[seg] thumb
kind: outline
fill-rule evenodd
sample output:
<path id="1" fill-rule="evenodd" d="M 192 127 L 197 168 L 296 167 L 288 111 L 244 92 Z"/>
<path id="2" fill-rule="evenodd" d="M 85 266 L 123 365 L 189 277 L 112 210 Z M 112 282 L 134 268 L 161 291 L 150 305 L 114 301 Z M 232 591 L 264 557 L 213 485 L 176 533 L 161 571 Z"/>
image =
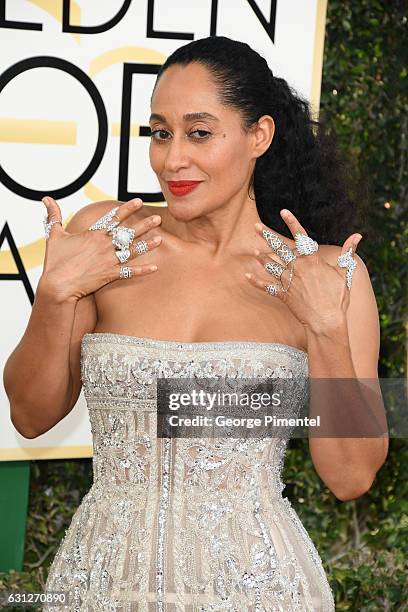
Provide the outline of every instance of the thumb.
<path id="1" fill-rule="evenodd" d="M 58 204 L 51 196 L 46 196 L 41 199 L 47 209 L 47 216 L 45 220 L 49 223 L 53 221 L 52 229 L 56 225 L 61 224 L 59 228 L 62 228 L 62 214 Z"/>
<path id="2" fill-rule="evenodd" d="M 359 244 L 362 239 L 362 235 L 361 234 L 357 234 L 353 236 L 352 244 L 353 254 L 356 252 L 358 244 Z"/>

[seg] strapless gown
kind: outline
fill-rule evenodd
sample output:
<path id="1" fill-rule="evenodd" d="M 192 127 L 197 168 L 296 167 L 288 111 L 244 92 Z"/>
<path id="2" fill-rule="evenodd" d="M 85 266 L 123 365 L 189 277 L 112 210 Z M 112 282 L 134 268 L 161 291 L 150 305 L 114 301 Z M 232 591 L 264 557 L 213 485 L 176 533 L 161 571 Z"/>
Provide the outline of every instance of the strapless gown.
<path id="1" fill-rule="evenodd" d="M 93 439 L 93 484 L 80 503 L 52 561 L 45 586 L 46 591 L 69 591 L 72 599 L 69 606 L 44 606 L 44 611 L 129 612 L 171 611 L 184 612 L 327 612 L 335 610 L 333 595 L 318 552 L 289 500 L 282 495 L 284 487 L 281 476 L 288 439 L 284 438 L 162 438 L 157 436 L 157 377 L 303 377 L 308 380 L 308 360 L 305 351 L 284 344 L 234 341 L 186 343 L 99 332 L 84 335 L 81 346 L 81 374 Z"/>

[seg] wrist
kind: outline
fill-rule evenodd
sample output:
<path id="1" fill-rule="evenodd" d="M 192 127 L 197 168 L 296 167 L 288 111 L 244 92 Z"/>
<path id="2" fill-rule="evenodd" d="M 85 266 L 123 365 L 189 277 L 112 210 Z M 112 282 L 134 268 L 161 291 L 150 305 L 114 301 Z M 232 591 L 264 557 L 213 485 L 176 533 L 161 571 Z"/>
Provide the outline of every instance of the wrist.
<path id="1" fill-rule="evenodd" d="M 68 303 L 72 303 L 74 304 L 78 301 L 76 297 L 67 293 L 66 289 L 61 287 L 57 286 L 45 277 L 40 277 L 37 287 L 36 294 L 36 300 L 38 295 L 38 297 L 41 301 L 45 301 L 53 304 L 60 305 Z"/>
<path id="2" fill-rule="evenodd" d="M 340 314 L 315 323 L 310 325 L 306 325 L 306 334 L 308 338 L 322 338 L 335 339 L 346 338 L 348 341 L 348 325 L 346 315 L 343 313 Z"/>

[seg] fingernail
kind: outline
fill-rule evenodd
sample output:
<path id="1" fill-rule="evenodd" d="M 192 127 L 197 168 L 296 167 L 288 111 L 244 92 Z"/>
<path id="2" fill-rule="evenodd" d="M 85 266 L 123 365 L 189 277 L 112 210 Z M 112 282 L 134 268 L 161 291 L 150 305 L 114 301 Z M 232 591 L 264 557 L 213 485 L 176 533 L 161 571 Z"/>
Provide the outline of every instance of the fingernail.
<path id="1" fill-rule="evenodd" d="M 246 272 L 245 275 L 246 278 L 250 279 L 252 275 L 251 274 L 251 273 Z"/>
<path id="2" fill-rule="evenodd" d="M 262 223 L 261 225 L 258 221 L 256 224 L 255 222 L 255 228 L 259 230 L 262 230 L 263 228 Z"/>
<path id="3" fill-rule="evenodd" d="M 258 255 L 262 252 L 257 248 L 255 248 L 254 251 L 255 255 Z"/>
<path id="4" fill-rule="evenodd" d="M 48 202 L 48 198 L 47 197 L 43 197 L 41 201 L 47 206 Z"/>
<path id="5" fill-rule="evenodd" d="M 282 209 L 280 212 L 284 214 L 285 216 L 290 214 L 290 211 L 287 209 Z"/>
<path id="6" fill-rule="evenodd" d="M 141 199 L 139 198 L 132 200 L 132 206 L 134 206 L 136 208 L 140 207 L 142 204 L 143 203 Z"/>

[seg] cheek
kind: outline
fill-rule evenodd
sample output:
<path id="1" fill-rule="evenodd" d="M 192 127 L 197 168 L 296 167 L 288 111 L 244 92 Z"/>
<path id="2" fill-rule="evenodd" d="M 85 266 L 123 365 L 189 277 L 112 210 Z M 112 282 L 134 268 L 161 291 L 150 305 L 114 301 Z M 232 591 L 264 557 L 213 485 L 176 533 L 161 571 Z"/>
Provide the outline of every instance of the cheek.
<path id="1" fill-rule="evenodd" d="M 156 173 L 159 168 L 160 168 L 161 162 L 161 156 L 159 151 L 157 151 L 157 147 L 152 146 L 152 144 L 150 144 L 149 149 L 149 156 L 150 164 L 152 168 Z"/>
<path id="2" fill-rule="evenodd" d="M 248 162 L 245 156 L 245 150 L 241 143 L 228 143 L 220 142 L 213 148 L 207 152 L 203 159 L 208 174 L 228 184 L 240 182 L 247 171 Z"/>

